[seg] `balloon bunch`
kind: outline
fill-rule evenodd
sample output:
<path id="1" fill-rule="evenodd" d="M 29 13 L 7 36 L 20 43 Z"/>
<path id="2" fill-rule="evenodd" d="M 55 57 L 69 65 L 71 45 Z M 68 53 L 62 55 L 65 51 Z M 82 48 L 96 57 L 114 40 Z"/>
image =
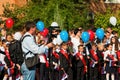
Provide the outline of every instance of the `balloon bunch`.
<path id="1" fill-rule="evenodd" d="M 38 21 L 36 24 L 37 29 L 41 32 L 39 33 L 44 37 L 46 37 L 48 35 L 49 31 L 47 28 L 44 28 L 44 23 L 42 21 Z"/>
<path id="2" fill-rule="evenodd" d="M 84 31 L 86 32 L 82 32 L 81 37 L 82 41 L 85 43 L 89 41 L 90 39 L 90 41 L 94 41 L 95 39 L 95 34 L 96 33 L 97 38 L 101 40 L 104 38 L 104 30 L 100 28 L 99 27 L 96 31 L 95 33 L 93 31 L 91 30 L 86 31 L 88 32 Z"/>
<path id="3" fill-rule="evenodd" d="M 39 30 L 41 35 L 44 37 L 46 37 L 48 35 L 49 31 L 47 28 L 44 28 L 44 23 L 42 21 L 38 21 L 36 24 L 37 29 Z M 59 45 L 63 40 L 63 42 L 67 42 L 69 37 L 68 32 L 64 30 L 59 33 L 61 34 L 57 36 L 57 40 L 55 40 Z"/>

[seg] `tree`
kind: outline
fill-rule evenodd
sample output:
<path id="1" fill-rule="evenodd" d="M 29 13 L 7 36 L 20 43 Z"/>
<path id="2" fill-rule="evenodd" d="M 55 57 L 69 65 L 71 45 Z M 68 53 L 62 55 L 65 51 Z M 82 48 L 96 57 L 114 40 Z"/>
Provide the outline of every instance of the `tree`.
<path id="1" fill-rule="evenodd" d="M 45 27 L 49 27 L 52 22 L 55 21 L 58 23 L 61 29 L 73 29 L 81 26 L 85 28 L 87 28 L 89 24 L 89 22 L 88 24 L 89 19 L 87 19 L 87 15 L 89 8 L 88 8 L 89 3 L 88 3 L 84 0 L 68 0 L 70 1 L 66 0 L 31 0 L 31 2 L 30 0 L 26 6 L 20 8 L 15 6 L 15 7 L 14 11 L 9 11 L 9 8 L 5 6 L 6 10 L 5 8 L 4 15 L 6 17 L 11 17 L 15 20 L 15 24 L 13 28 L 17 28 L 20 25 L 29 20 L 33 21 L 34 20 L 38 18 L 44 22 L 45 26 Z"/>

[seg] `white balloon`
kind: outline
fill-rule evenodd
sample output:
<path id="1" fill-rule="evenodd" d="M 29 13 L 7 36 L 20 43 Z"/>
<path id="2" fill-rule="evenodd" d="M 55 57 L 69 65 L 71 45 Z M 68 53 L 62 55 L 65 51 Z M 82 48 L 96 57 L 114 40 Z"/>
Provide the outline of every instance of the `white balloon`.
<path id="1" fill-rule="evenodd" d="M 55 46 L 57 43 L 57 38 L 54 38 L 52 42 Z"/>
<path id="2" fill-rule="evenodd" d="M 110 22 L 114 27 L 116 25 L 117 21 L 116 17 L 112 16 L 111 18 L 110 16 Z"/>
<path id="3" fill-rule="evenodd" d="M 59 45 L 63 42 L 60 37 L 60 35 L 58 35 L 56 36 L 58 37 L 53 39 L 53 43 L 54 45 L 58 44 Z"/>
<path id="4" fill-rule="evenodd" d="M 63 42 L 61 38 L 60 39 L 60 35 L 57 35 L 57 40 L 56 41 L 58 42 L 55 42 L 59 45 Z"/>

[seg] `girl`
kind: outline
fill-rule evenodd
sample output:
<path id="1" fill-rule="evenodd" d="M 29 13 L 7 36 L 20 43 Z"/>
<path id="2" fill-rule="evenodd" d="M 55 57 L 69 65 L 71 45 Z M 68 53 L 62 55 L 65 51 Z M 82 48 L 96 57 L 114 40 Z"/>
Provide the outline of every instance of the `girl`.
<path id="1" fill-rule="evenodd" d="M 112 44 L 107 44 L 106 48 L 107 46 L 107 49 L 104 54 L 104 59 L 106 66 L 105 65 L 106 75 L 106 80 L 110 80 L 109 77 L 110 73 L 111 75 L 111 79 L 114 80 L 115 80 L 115 74 L 116 68 L 115 67 L 116 63 L 114 63 L 118 60 L 116 59 L 114 54 L 112 54 Z"/>

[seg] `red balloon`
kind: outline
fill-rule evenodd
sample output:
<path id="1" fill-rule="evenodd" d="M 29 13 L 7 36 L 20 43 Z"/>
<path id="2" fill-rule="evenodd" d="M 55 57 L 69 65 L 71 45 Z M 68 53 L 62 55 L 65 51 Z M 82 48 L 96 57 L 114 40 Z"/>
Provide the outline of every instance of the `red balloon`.
<path id="1" fill-rule="evenodd" d="M 46 37 L 48 35 L 49 31 L 47 28 L 43 28 L 45 29 L 39 33 L 44 37 Z"/>
<path id="2" fill-rule="evenodd" d="M 9 17 L 6 21 L 6 27 L 9 29 L 13 27 L 14 21 L 10 18 Z"/>
<path id="3" fill-rule="evenodd" d="M 88 32 L 90 36 L 90 41 L 94 41 L 95 37 L 95 33 L 91 30 L 88 30 Z"/>

